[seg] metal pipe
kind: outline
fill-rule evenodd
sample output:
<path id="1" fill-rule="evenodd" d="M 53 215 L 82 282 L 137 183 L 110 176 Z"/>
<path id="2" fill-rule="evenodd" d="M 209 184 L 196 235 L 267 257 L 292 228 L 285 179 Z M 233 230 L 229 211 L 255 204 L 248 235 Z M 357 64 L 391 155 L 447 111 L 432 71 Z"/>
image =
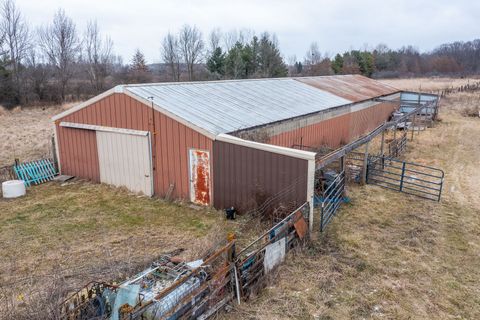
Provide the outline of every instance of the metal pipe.
<path id="1" fill-rule="evenodd" d="M 368 156 L 369 140 L 365 145 L 365 151 L 363 165 L 361 181 L 361 184 L 366 184 L 367 174 Z"/>
<path id="2" fill-rule="evenodd" d="M 240 290 L 239 285 L 240 287 L 237 271 L 236 265 L 234 262 L 233 266 L 234 264 L 233 270 L 234 268 L 234 274 L 236 290 L 237 302 L 239 306 L 241 303 L 240 294 Z"/>

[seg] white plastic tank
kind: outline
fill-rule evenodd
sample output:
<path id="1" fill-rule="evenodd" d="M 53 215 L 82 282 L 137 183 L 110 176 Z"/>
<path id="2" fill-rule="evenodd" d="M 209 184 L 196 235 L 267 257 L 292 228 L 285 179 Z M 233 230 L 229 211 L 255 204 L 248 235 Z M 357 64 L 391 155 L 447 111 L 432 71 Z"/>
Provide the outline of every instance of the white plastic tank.
<path id="1" fill-rule="evenodd" d="M 24 181 L 20 180 L 9 180 L 11 181 L 6 181 L 2 183 L 2 190 L 3 198 L 15 198 L 23 196 L 26 194 L 26 190 L 25 186 Z"/>

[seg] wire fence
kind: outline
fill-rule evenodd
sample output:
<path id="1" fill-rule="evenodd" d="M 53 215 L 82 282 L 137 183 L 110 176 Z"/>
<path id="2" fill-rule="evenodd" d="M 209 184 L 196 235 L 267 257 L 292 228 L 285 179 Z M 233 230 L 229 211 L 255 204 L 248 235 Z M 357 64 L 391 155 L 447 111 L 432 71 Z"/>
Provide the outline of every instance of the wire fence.
<path id="1" fill-rule="evenodd" d="M 253 294 L 258 293 L 266 283 L 266 275 L 269 273 L 285 260 L 288 252 L 301 244 L 307 239 L 308 235 L 309 203 L 305 203 L 295 210 L 282 220 L 272 227 L 238 253 L 236 257 L 236 267 L 238 271 L 237 297 L 246 300 Z"/>

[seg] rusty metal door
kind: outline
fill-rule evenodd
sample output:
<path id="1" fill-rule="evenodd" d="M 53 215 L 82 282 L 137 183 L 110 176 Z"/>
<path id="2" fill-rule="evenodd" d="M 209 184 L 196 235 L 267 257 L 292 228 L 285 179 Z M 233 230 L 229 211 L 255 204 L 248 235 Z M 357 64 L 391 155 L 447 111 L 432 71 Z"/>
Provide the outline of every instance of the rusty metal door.
<path id="1" fill-rule="evenodd" d="M 192 202 L 204 205 L 210 205 L 211 200 L 210 175 L 210 156 L 208 151 L 201 150 L 195 149 L 190 149 L 189 152 L 190 191 L 190 199 Z"/>

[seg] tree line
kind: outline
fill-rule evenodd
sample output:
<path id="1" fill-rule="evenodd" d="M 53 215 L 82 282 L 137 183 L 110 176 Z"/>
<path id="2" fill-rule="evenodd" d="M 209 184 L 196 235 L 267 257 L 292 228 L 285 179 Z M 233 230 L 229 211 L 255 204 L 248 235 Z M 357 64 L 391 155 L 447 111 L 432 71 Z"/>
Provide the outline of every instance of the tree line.
<path id="1" fill-rule="evenodd" d="M 1 2 L 0 15 L 0 103 L 5 106 L 57 103 L 72 100 L 81 100 L 97 94 L 120 83 L 138 83 L 168 81 L 186 81 L 323 75 L 344 74 L 361 74 L 374 78 L 434 75 L 467 75 L 480 73 L 480 40 L 444 44 L 429 52 L 422 53 L 414 47 L 408 46 L 394 50 L 381 43 L 373 48 L 366 47 L 360 50 L 353 50 L 333 55 L 322 53 L 319 43 L 313 42 L 303 58 L 291 57 L 285 58 L 280 49 L 276 35 L 268 32 L 259 34 L 247 29 L 224 32 L 216 27 L 206 36 L 195 26 L 185 25 L 176 32 L 170 32 L 159 40 L 161 63 L 149 64 L 139 48 L 127 63 L 114 52 L 114 44 L 110 37 L 103 34 L 95 20 L 89 21 L 84 30 L 80 30 L 76 24 L 62 9 L 58 9 L 49 23 L 43 26 L 31 27 L 13 0 L 5 0 Z"/>

